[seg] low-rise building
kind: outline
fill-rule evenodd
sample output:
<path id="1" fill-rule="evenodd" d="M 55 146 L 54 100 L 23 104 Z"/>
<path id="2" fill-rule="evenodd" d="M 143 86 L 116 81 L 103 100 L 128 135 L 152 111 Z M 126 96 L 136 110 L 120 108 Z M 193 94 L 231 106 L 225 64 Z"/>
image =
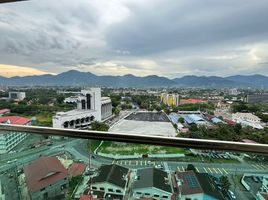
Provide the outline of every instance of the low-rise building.
<path id="1" fill-rule="evenodd" d="M 82 175 L 85 171 L 86 169 L 86 165 L 83 163 L 73 163 L 68 170 L 68 173 L 70 177 L 74 177 Z"/>
<path id="2" fill-rule="evenodd" d="M 209 101 L 200 99 L 195 99 L 189 98 L 191 99 L 182 99 L 180 100 L 180 104 L 199 104 L 206 103 Z"/>
<path id="3" fill-rule="evenodd" d="M 110 165 L 104 165 L 99 168 L 95 177 L 93 177 L 89 184 L 91 183 L 91 188 L 93 192 L 93 194 L 95 193 L 102 192 L 104 197 L 109 196 L 115 195 L 117 196 L 124 197 L 126 193 L 126 187 L 128 183 L 129 179 L 129 169 L 118 165 L 112 164 Z"/>
<path id="4" fill-rule="evenodd" d="M 153 168 L 146 168 L 144 169 L 139 169 L 137 170 L 135 178 L 132 189 L 133 193 L 133 197 L 138 199 L 141 198 L 152 198 L 160 200 L 170 200 L 172 199 L 174 195 L 172 190 L 170 178 L 168 173 L 159 169 Z"/>
<path id="5" fill-rule="evenodd" d="M 237 123 L 239 123 L 243 126 L 248 126 L 258 129 L 263 129 L 263 127 L 261 125 L 261 119 L 257 116 L 256 116 L 251 113 L 242 113 L 238 112 L 232 115 L 232 120 L 236 122 Z"/>
<path id="6" fill-rule="evenodd" d="M 268 95 L 267 93 L 263 93 L 261 94 L 257 94 L 247 95 L 246 101 L 249 103 L 268 103 Z"/>
<path id="7" fill-rule="evenodd" d="M 6 132 L 1 134 L 0 135 L 0 154 L 2 154 L 6 153 L 10 151 L 27 137 L 27 134 L 22 132 Z M 4 116 L 0 117 L 0 123 L 6 124 L 21 125 L 31 125 L 31 120 L 27 118 L 23 117 L 15 116 Z"/>
<path id="8" fill-rule="evenodd" d="M 40 157 L 29 165 L 25 166 L 24 169 L 25 178 L 29 194 L 32 200 L 55 199 L 59 196 L 64 195 L 65 190 L 68 186 L 68 172 L 60 162 L 57 157 Z"/>
<path id="9" fill-rule="evenodd" d="M 4 116 L 2 115 L 6 114 L 10 113 L 10 109 L 1 109 L 0 112 L 0 116 Z"/>
<path id="10" fill-rule="evenodd" d="M 9 99 L 12 100 L 21 101 L 25 99 L 26 97 L 26 93 L 24 92 L 9 92 Z"/>
<path id="11" fill-rule="evenodd" d="M 188 125 L 194 124 L 199 125 L 203 125 L 207 124 L 206 120 L 201 117 L 201 116 L 194 114 L 189 114 L 191 115 L 186 115 L 184 118 L 184 119 Z"/>
<path id="12" fill-rule="evenodd" d="M 214 200 L 224 200 L 224 199 L 223 195 L 219 192 L 215 184 L 208 174 L 204 173 L 196 173 L 192 171 L 186 171 L 184 172 L 177 172 L 175 175 L 174 187 L 177 191 L 179 195 L 179 199 L 182 200 L 187 200 L 191 199 L 198 200 L 207 200 L 205 199 Z"/>

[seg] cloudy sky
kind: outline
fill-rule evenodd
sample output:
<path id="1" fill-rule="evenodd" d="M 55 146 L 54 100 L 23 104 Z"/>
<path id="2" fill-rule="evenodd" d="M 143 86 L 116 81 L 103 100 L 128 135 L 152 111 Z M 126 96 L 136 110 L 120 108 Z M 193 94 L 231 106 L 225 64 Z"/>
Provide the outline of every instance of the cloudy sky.
<path id="1" fill-rule="evenodd" d="M 197 1 L 193 0 L 87 0 L 31 0 L 33 1 L 5 4 L 0 4 L 0 75 L 6 76 L 51 73 L 55 74 L 72 69 L 91 72 L 100 75 L 115 75 L 134 74 L 140 76 L 155 74 L 170 77 L 180 77 L 186 75 L 216 75 L 225 76 L 237 74 L 261 74 L 268 75 L 268 0 L 226 0 L 222 1 L 208 0 Z"/>

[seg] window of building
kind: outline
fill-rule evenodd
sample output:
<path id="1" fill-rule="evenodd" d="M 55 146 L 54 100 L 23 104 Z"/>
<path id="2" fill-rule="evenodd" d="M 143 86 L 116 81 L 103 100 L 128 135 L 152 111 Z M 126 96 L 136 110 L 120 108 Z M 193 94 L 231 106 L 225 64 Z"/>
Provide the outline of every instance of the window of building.
<path id="1" fill-rule="evenodd" d="M 139 192 L 137 192 L 135 193 L 141 195 L 143 193 Z"/>
<path id="2" fill-rule="evenodd" d="M 120 192 L 122 191 L 117 189 L 116 192 L 118 193 L 122 193 Z"/>
<path id="3" fill-rule="evenodd" d="M 164 196 L 166 195 L 162 196 L 162 198 L 166 198 L 167 200 L 168 196 Z"/>
<path id="4" fill-rule="evenodd" d="M 92 185 L 92 189 L 97 190 L 97 187 L 93 186 Z"/>
<path id="5" fill-rule="evenodd" d="M 102 187 L 100 187 L 100 190 L 104 191 L 104 188 Z"/>
<path id="6" fill-rule="evenodd" d="M 159 197 L 159 195 L 155 194 L 154 193 L 154 197 Z"/>
<path id="7" fill-rule="evenodd" d="M 113 189 L 109 188 L 108 189 L 109 192 L 113 192 Z"/>
<path id="8" fill-rule="evenodd" d="M 150 193 L 145 193 L 145 195 L 150 196 Z"/>

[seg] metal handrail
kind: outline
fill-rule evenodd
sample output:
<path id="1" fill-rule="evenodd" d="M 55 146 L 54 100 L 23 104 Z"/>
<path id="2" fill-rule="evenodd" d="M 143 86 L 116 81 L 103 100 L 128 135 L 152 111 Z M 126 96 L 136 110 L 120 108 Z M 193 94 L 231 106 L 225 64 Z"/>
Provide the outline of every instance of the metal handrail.
<path id="1" fill-rule="evenodd" d="M 85 130 L 63 129 L 52 128 L 46 127 L 30 126 L 10 125 L 4 124 L 0 124 L 0 135 L 2 131 L 6 131 L 25 132 L 29 133 L 53 136 L 58 136 L 78 138 L 87 139 L 102 140 L 122 142 L 134 143 L 155 145 L 159 145 L 177 147 L 189 148 L 202 149 L 219 150 L 230 151 L 247 152 L 268 155 L 268 144 L 253 144 L 238 142 L 225 141 L 215 140 L 197 139 L 185 138 L 173 137 L 155 136 L 151 136 L 136 134 L 108 132 Z"/>

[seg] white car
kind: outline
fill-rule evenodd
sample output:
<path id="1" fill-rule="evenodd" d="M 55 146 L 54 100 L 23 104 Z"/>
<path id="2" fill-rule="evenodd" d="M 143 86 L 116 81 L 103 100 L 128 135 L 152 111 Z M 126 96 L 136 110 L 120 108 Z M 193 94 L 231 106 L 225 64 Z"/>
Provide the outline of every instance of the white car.
<path id="1" fill-rule="evenodd" d="M 230 190 L 229 189 L 227 193 L 229 198 L 233 200 L 237 199 L 236 198 L 236 197 L 232 191 Z"/>

